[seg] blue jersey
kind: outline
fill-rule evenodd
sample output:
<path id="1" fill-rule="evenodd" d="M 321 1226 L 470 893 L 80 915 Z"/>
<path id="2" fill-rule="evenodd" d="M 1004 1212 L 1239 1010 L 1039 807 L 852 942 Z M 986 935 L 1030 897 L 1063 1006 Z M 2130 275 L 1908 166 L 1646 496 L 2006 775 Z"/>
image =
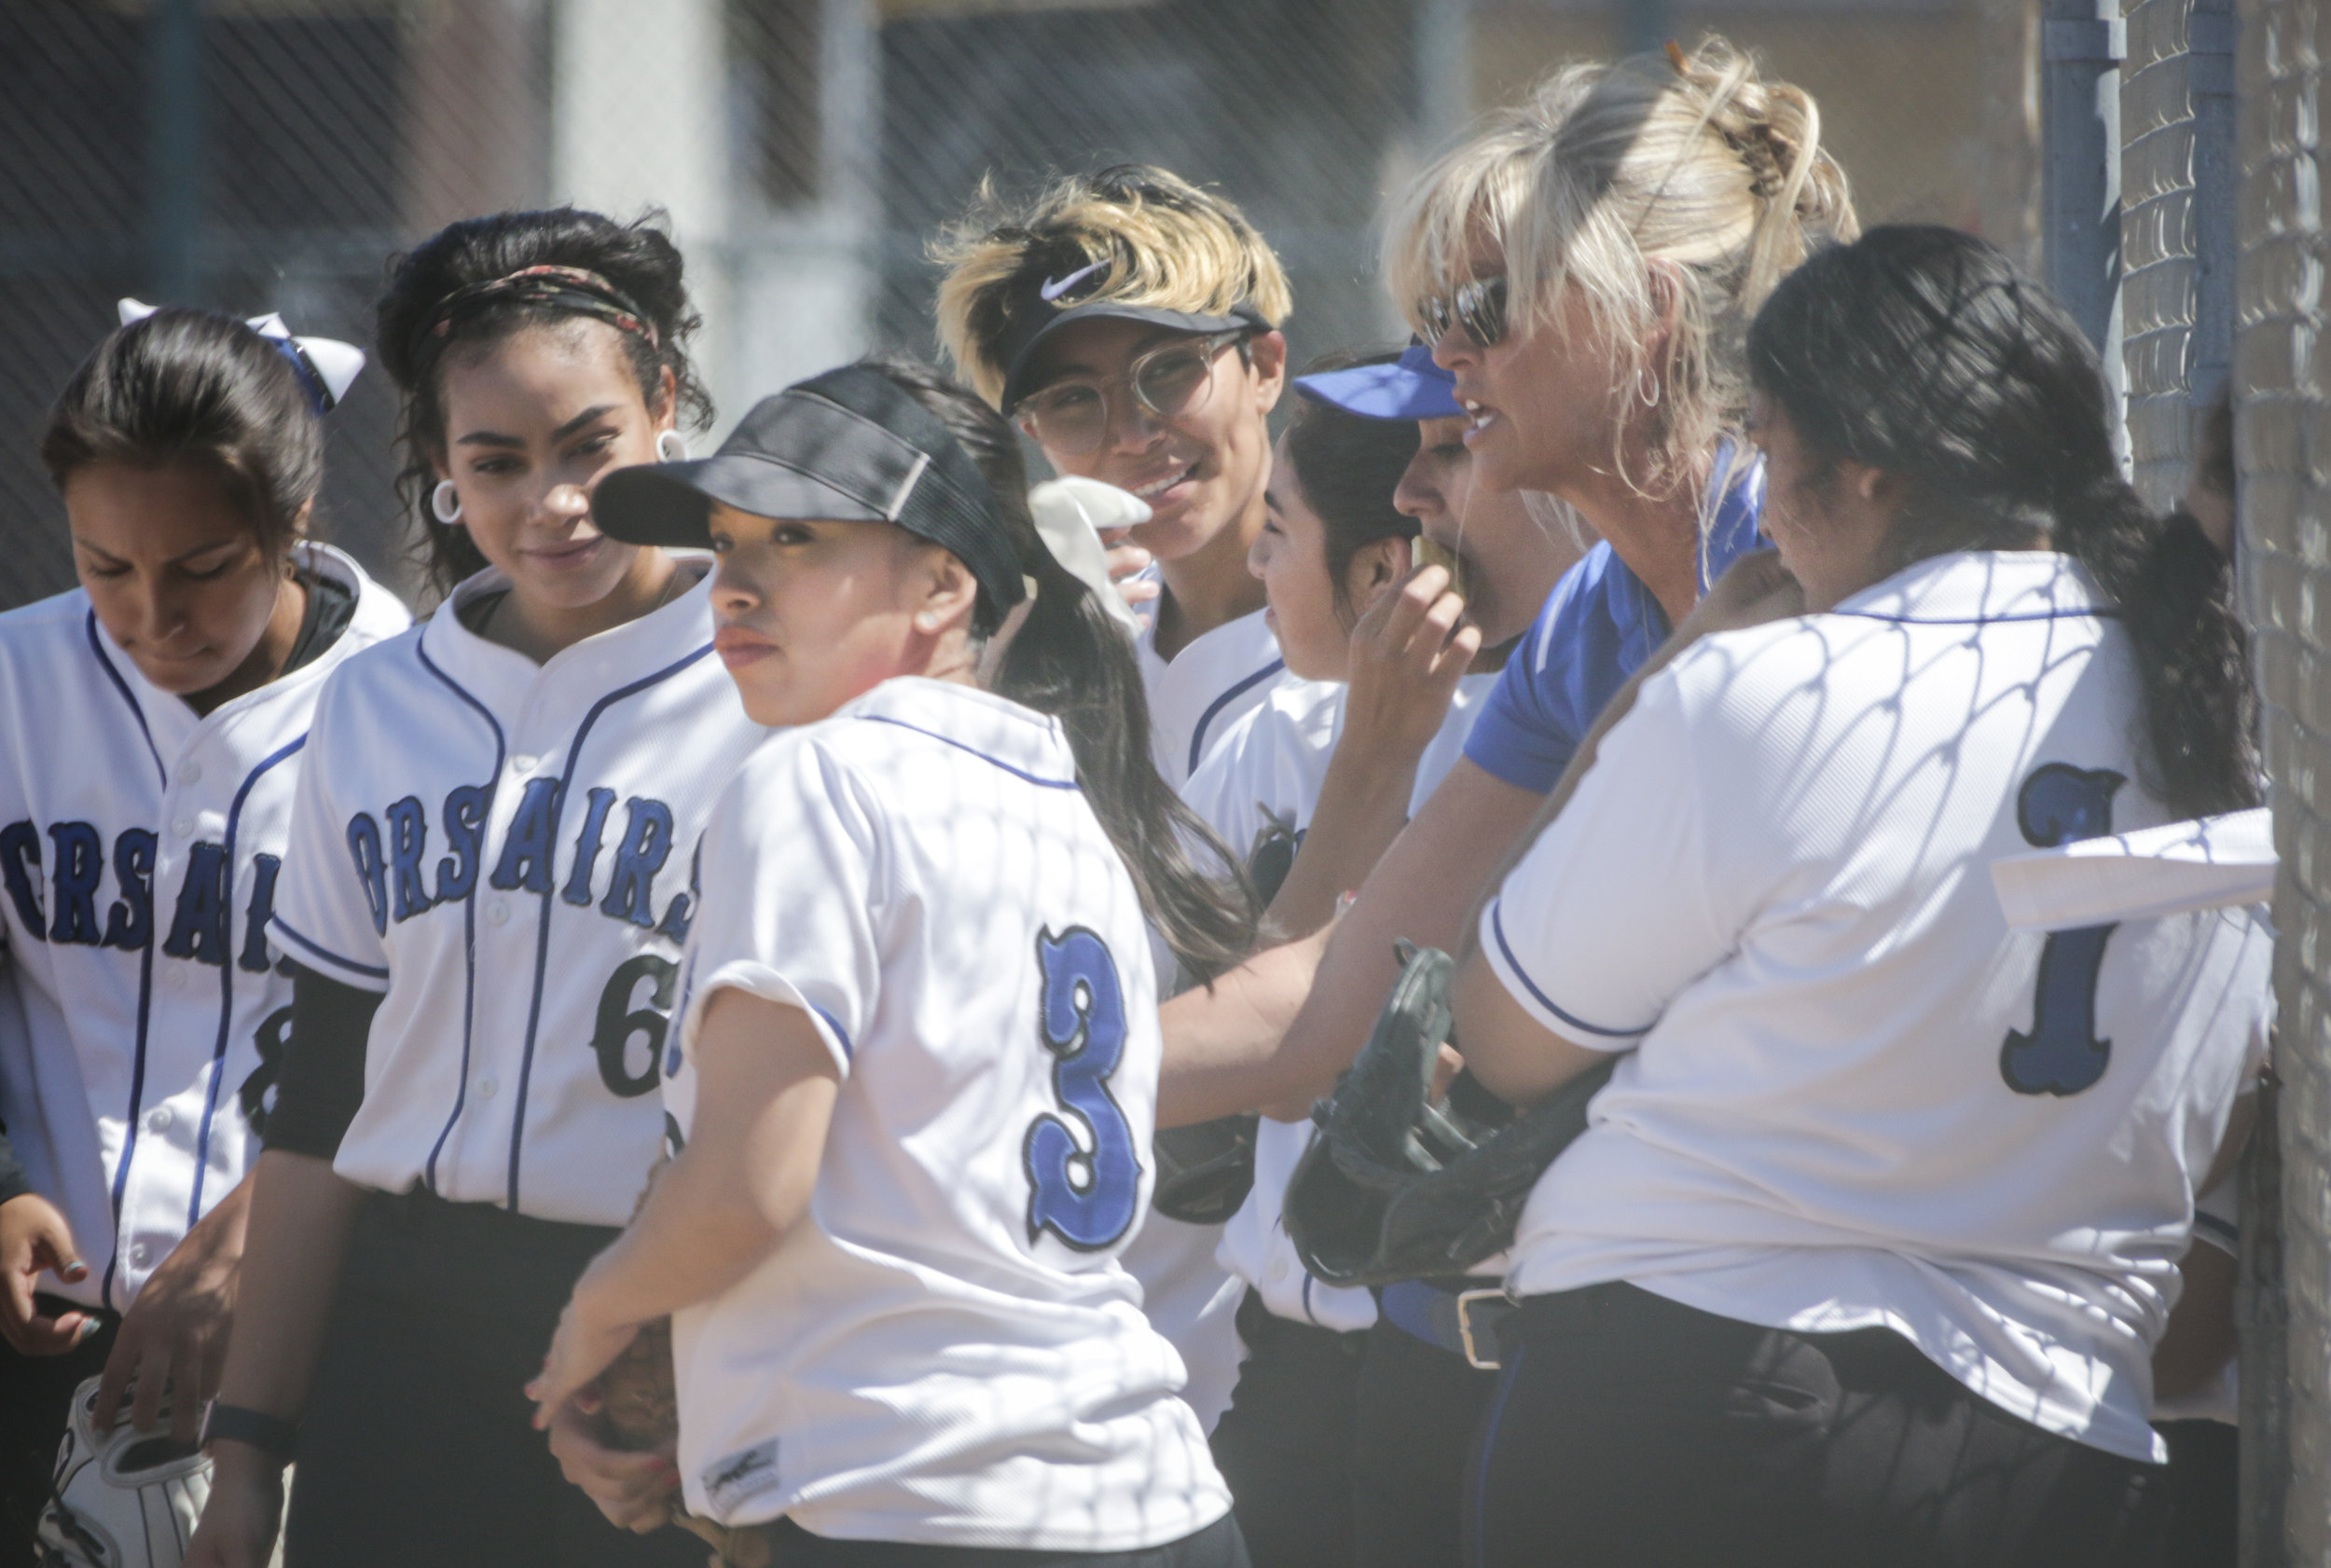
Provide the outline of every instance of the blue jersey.
<path id="1" fill-rule="evenodd" d="M 1509 784 L 1540 793 L 1551 791 L 1608 699 L 1667 638 L 1672 628 L 1655 597 L 1607 543 L 1599 543 L 1561 579 L 1513 656 L 1468 738 L 1465 754 L 1475 765 Z M 1703 593 L 1740 556 L 1756 547 L 1764 490 L 1761 459 L 1729 442 L 1718 451 L 1715 470 L 1723 487 L 1700 550 L 1699 579 Z"/>

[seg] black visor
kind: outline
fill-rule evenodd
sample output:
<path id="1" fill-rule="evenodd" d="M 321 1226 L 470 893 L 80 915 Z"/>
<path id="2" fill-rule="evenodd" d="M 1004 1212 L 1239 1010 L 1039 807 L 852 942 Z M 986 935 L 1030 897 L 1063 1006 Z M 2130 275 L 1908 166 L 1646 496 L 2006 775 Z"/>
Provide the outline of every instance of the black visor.
<path id="1" fill-rule="evenodd" d="M 630 467 L 609 474 L 593 493 L 593 517 L 603 533 L 630 543 L 701 548 L 710 544 L 709 512 L 713 501 L 764 517 L 890 522 L 951 551 L 968 566 L 1000 611 L 1023 598 L 1022 571 L 991 488 L 969 455 L 931 413 L 888 376 L 854 364 L 825 373 L 757 403 L 710 458 Z"/>

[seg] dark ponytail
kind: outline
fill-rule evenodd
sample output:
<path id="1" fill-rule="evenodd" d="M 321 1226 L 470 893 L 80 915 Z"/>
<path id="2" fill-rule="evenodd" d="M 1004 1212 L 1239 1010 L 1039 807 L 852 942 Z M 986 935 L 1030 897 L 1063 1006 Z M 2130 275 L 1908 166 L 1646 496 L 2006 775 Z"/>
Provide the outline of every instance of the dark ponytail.
<path id="1" fill-rule="evenodd" d="M 2152 513 L 2121 477 L 2109 436 L 2104 388 L 2093 351 L 2062 307 L 1989 243 L 1946 227 L 1893 225 L 1817 254 L 1782 281 L 1749 331 L 1751 383 L 1780 406 L 1798 438 L 1815 458 L 1869 464 L 1905 480 L 1910 491 L 1891 539 L 1893 569 L 1947 551 L 2022 546 L 2041 540 L 2077 559 L 2121 614 L 2142 691 L 2144 783 L 2180 818 L 2214 814 L 2258 804 L 2255 708 L 2242 626 L 2231 609 L 2228 568 L 2190 518 Z"/>
<path id="2" fill-rule="evenodd" d="M 280 560 L 298 536 L 302 513 L 316 497 L 324 475 L 324 436 L 313 401 L 283 351 L 241 321 L 204 310 L 165 307 L 110 334 L 76 371 L 57 399 L 40 444 L 41 459 L 60 490 L 73 473 L 96 462 L 118 462 L 141 468 L 190 464 L 214 473 L 247 520 L 262 554 Z"/>
<path id="3" fill-rule="evenodd" d="M 446 352 L 455 345 L 491 346 L 525 327 L 575 322 L 604 311 L 579 312 L 538 298 L 513 297 L 445 318 L 440 310 L 451 296 L 535 267 L 563 267 L 597 274 L 654 335 L 626 330 L 616 335 L 650 413 L 662 412 L 664 373 L 674 377 L 682 427 L 702 429 L 711 422 L 713 407 L 687 352 L 687 341 L 701 324 L 684 286 L 683 255 L 652 217 L 624 226 L 591 211 L 562 209 L 504 213 L 458 221 L 391 262 L 389 286 L 376 308 L 377 359 L 404 394 L 396 441 L 404 460 L 397 493 L 419 520 L 430 578 L 444 591 L 487 565 L 463 528 L 437 523 L 428 505 L 446 436 L 441 376 Z"/>
<path id="4" fill-rule="evenodd" d="M 1250 891 L 1234 857 L 1158 775 L 1152 760 L 1146 696 L 1132 645 L 1083 583 L 1060 564 L 1042 542 L 1028 507 L 1026 470 L 1015 432 L 990 406 L 935 368 L 905 356 L 881 355 L 861 363 L 895 382 L 932 413 L 971 456 L 994 489 L 1025 574 L 1036 580 L 1037 591 L 1030 612 L 1006 649 L 992 688 L 999 694 L 1061 721 L 1087 799 L 1132 875 L 1145 913 L 1190 975 L 1207 981 L 1246 960 L 1256 939 L 1256 918 Z M 974 615 L 983 635 L 998 628 L 1003 617 L 983 589 Z M 1191 860 L 1192 844 L 1221 869 L 1211 877 Z"/>

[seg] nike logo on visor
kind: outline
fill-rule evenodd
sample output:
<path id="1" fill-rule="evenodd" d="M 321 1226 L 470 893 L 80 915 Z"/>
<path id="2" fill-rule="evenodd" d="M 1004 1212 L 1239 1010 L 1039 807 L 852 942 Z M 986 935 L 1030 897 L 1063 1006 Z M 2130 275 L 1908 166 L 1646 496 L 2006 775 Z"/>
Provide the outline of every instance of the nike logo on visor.
<path id="1" fill-rule="evenodd" d="M 1040 286 L 1040 297 L 1046 302 L 1055 302 L 1065 294 L 1078 283 L 1109 265 L 1106 261 L 1090 264 L 1056 280 L 1048 280 Z"/>

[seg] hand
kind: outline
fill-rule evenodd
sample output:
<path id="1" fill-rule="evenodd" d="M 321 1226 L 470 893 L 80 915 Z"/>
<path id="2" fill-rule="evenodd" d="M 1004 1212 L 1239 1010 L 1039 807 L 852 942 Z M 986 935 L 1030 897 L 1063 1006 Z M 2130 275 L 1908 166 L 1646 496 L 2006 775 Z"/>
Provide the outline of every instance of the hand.
<path id="1" fill-rule="evenodd" d="M 580 1288 L 564 1308 L 541 1373 L 523 1390 L 538 1406 L 531 1422 L 537 1430 L 549 1431 L 558 1413 L 617 1357 L 638 1334 L 641 1324 L 600 1324 L 586 1315 L 582 1305 L 584 1298 Z"/>
<path id="2" fill-rule="evenodd" d="M 1391 753 L 1414 761 L 1439 732 L 1456 685 L 1480 649 L 1480 629 L 1461 623 L 1465 601 L 1449 590 L 1450 573 L 1439 565 L 1426 565 L 1413 571 L 1397 588 L 1381 593 L 1357 623 L 1350 641 L 1349 683 L 1339 750 L 1352 745 L 1355 755 L 1375 760 Z"/>
<path id="3" fill-rule="evenodd" d="M 216 1393 L 224 1366 L 239 1282 L 251 1187 L 247 1180 L 223 1198 L 179 1243 L 147 1280 L 123 1319 L 104 1369 L 93 1418 L 99 1431 L 108 1429 L 134 1379 L 131 1426 L 143 1431 L 156 1424 L 166 1395 L 171 1401 L 172 1436 L 190 1442 L 198 1433 L 201 1410 Z"/>
<path id="4" fill-rule="evenodd" d="M 1153 579 L 1143 579 L 1137 575 L 1152 564 L 1151 553 L 1131 542 L 1129 531 L 1117 533 L 1114 543 L 1104 535 L 1105 555 L 1110 578 L 1127 605 L 1138 611 L 1156 600 L 1163 592 L 1163 585 Z"/>
<path id="5" fill-rule="evenodd" d="M 245 1444 L 224 1440 L 214 1447 L 210 1492 L 197 1529 L 186 1551 L 181 1568 L 268 1568 L 283 1515 L 284 1488 L 282 1464 Z"/>
<path id="6" fill-rule="evenodd" d="M 648 1534 L 669 1521 L 681 1479 L 670 1446 L 653 1451 L 634 1451 L 608 1448 L 600 1442 L 593 1418 L 599 1409 L 596 1386 L 587 1385 L 555 1410 L 548 1424 L 549 1448 L 566 1479 L 585 1492 L 612 1523 L 640 1534 Z"/>
<path id="7" fill-rule="evenodd" d="M 1677 648 L 1703 636 L 1720 631 L 1738 629 L 1805 612 L 1801 587 L 1785 567 L 1777 550 L 1762 549 L 1739 557 L 1677 627 L 1670 642 Z"/>
<path id="8" fill-rule="evenodd" d="M 72 1350 L 98 1327 L 98 1320 L 87 1312 L 68 1312 L 52 1318 L 39 1314 L 34 1299 L 37 1276 L 47 1271 L 64 1283 L 78 1283 L 89 1274 L 64 1217 L 54 1205 L 36 1194 L 26 1193 L 0 1204 L 0 1272 L 5 1274 L 5 1291 L 0 1291 L 0 1337 L 22 1355 L 58 1355 Z"/>

